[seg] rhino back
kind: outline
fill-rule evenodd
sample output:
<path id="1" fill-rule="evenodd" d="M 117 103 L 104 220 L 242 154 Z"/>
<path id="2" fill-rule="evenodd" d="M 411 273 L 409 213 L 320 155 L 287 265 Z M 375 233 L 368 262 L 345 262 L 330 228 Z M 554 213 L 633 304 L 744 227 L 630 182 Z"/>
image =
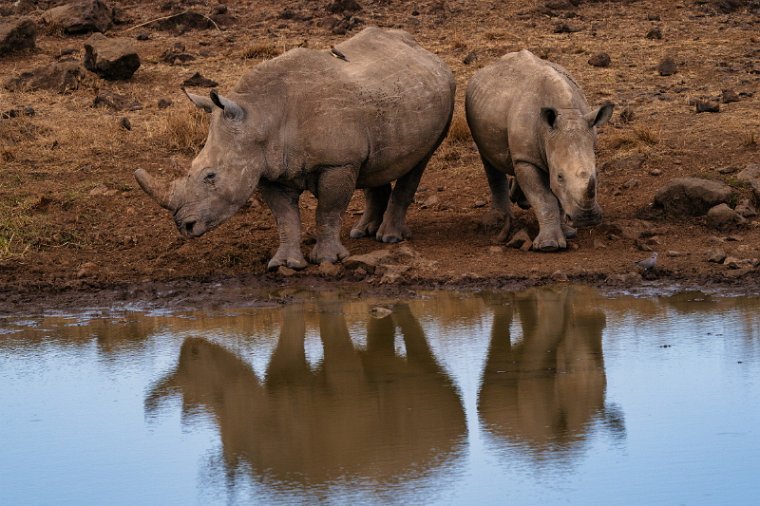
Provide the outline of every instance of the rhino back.
<path id="1" fill-rule="evenodd" d="M 577 109 L 584 113 L 588 112 L 589 107 L 580 87 L 565 69 L 559 65 L 539 58 L 526 49 L 519 52 L 506 54 L 499 60 L 477 72 L 470 81 L 466 94 L 467 119 L 474 139 L 483 157 L 500 170 L 511 170 L 512 161 L 523 161 L 545 168 L 545 158 L 541 134 L 540 109 L 547 106 L 556 109 Z"/>
<path id="2" fill-rule="evenodd" d="M 240 80 L 235 90 L 237 96 L 243 96 L 267 121 L 268 162 L 283 160 L 289 170 L 308 171 L 321 166 L 356 164 L 361 166 L 359 186 L 382 184 L 400 177 L 436 148 L 445 133 L 453 113 L 455 82 L 449 69 L 439 58 L 422 48 L 405 32 L 367 28 L 354 37 L 336 46 L 348 61 L 335 58 L 326 51 L 300 48 L 257 66 Z"/>

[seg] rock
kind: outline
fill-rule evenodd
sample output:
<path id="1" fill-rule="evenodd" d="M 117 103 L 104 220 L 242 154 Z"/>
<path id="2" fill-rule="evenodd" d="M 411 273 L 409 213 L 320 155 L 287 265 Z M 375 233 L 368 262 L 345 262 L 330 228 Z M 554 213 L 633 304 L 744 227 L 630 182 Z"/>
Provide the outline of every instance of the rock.
<path id="1" fill-rule="evenodd" d="M 467 54 L 463 60 L 462 59 L 463 64 L 468 65 L 472 63 L 476 60 L 477 60 L 477 53 L 474 51 L 472 51 Z"/>
<path id="2" fill-rule="evenodd" d="M 718 103 L 710 102 L 709 101 L 697 100 L 695 103 L 696 112 L 699 113 L 708 112 L 715 113 L 720 112 L 720 107 Z"/>
<path id="3" fill-rule="evenodd" d="M 130 131 L 131 131 L 132 127 L 131 122 L 127 116 L 123 117 L 119 120 L 119 126 L 123 129 Z"/>
<path id="4" fill-rule="evenodd" d="M 376 268 L 380 265 L 391 261 L 393 256 L 392 250 L 386 249 L 379 249 L 365 254 L 357 255 L 353 255 L 343 260 L 344 267 L 349 270 L 354 270 L 360 268 L 364 269 L 367 273 L 374 273 Z"/>
<path id="5" fill-rule="evenodd" d="M 23 18 L 19 19 L 0 22 L 0 56 L 35 48 L 36 46 L 36 25 L 34 21 L 28 18 Z"/>
<path id="6" fill-rule="evenodd" d="M 127 38 L 108 38 L 99 33 L 95 33 L 85 43 L 84 67 L 106 80 L 128 80 L 140 66 L 140 59 L 134 48 L 132 40 Z"/>
<path id="7" fill-rule="evenodd" d="M 731 269 L 736 269 L 745 268 L 752 265 L 752 259 L 742 259 L 737 257 L 731 256 L 727 256 L 723 261 L 723 265 Z"/>
<path id="8" fill-rule="evenodd" d="M 559 34 L 566 34 L 578 32 L 582 30 L 580 27 L 562 22 L 555 25 L 553 32 Z"/>
<path id="9" fill-rule="evenodd" d="M 500 246 L 494 245 L 490 246 L 489 245 L 488 252 L 491 254 L 497 255 L 505 253 L 504 252 L 504 248 Z"/>
<path id="10" fill-rule="evenodd" d="M 401 281 L 405 274 L 411 267 L 407 265 L 395 264 L 387 264 L 378 266 L 376 273 L 381 275 L 380 284 L 393 284 Z"/>
<path id="11" fill-rule="evenodd" d="M 185 51 L 185 46 L 180 42 L 176 42 L 173 47 L 164 51 L 161 56 L 161 61 L 170 65 L 174 65 L 178 63 L 183 63 L 195 60 L 195 57 Z"/>
<path id="12" fill-rule="evenodd" d="M 721 94 L 721 101 L 725 104 L 732 103 L 740 101 L 740 98 L 736 92 L 732 90 L 723 90 Z"/>
<path id="13" fill-rule="evenodd" d="M 753 163 L 746 166 L 747 167 L 737 174 L 736 178 L 741 182 L 747 184 L 751 187 L 756 205 L 760 204 L 760 164 Z"/>
<path id="14" fill-rule="evenodd" d="M 634 172 L 642 168 L 646 160 L 646 155 L 639 153 L 634 153 L 636 154 L 627 155 L 609 160 L 602 165 L 603 170 L 608 171 L 615 171 Z"/>
<path id="15" fill-rule="evenodd" d="M 297 272 L 297 271 L 293 269 L 283 265 L 282 265 L 278 267 L 277 272 L 280 276 L 286 277 L 290 277 L 294 276 Z"/>
<path id="16" fill-rule="evenodd" d="M 746 219 L 726 204 L 723 203 L 710 208 L 707 214 L 707 222 L 710 227 L 723 231 L 729 230 L 746 223 Z"/>
<path id="17" fill-rule="evenodd" d="M 670 250 L 666 251 L 666 256 L 673 258 L 680 257 L 684 257 L 689 255 L 689 253 L 688 252 L 673 250 Z"/>
<path id="18" fill-rule="evenodd" d="M 362 10 L 362 6 L 355 0 L 335 0 L 327 6 L 327 11 L 334 14 L 343 13 L 352 13 L 357 12 Z"/>
<path id="19" fill-rule="evenodd" d="M 338 276 L 341 272 L 342 268 L 340 265 L 325 261 L 320 264 L 318 269 L 320 274 L 325 277 L 333 278 Z"/>
<path id="20" fill-rule="evenodd" d="M 82 0 L 53 8 L 44 12 L 42 16 L 43 22 L 53 29 L 60 29 L 66 34 L 81 34 L 95 32 L 105 32 L 113 25 L 113 9 L 101 0 Z"/>
<path id="21" fill-rule="evenodd" d="M 78 89 L 80 82 L 84 76 L 84 72 L 81 66 L 76 62 L 66 61 L 68 62 L 57 62 L 46 66 L 38 67 L 6 82 L 3 86 L 10 91 L 34 91 L 43 89 L 55 91 L 60 94 L 67 93 Z"/>
<path id="22" fill-rule="evenodd" d="M 567 282 L 568 278 L 567 274 L 559 270 L 554 272 L 551 275 L 551 279 L 556 282 Z"/>
<path id="23" fill-rule="evenodd" d="M 24 107 L 16 107 L 0 113 L 0 119 L 9 119 L 24 116 L 35 116 L 36 112 L 33 107 L 29 106 Z"/>
<path id="24" fill-rule="evenodd" d="M 190 30 L 195 29 L 202 30 L 214 27 L 214 23 L 206 16 L 197 12 L 186 10 L 155 21 L 147 26 L 163 31 L 171 31 L 178 34 L 182 34 Z"/>
<path id="25" fill-rule="evenodd" d="M 163 109 L 167 108 L 173 104 L 172 100 L 167 98 L 160 98 L 157 103 L 157 105 L 159 109 Z"/>
<path id="26" fill-rule="evenodd" d="M 382 319 L 387 317 L 392 314 L 392 310 L 385 307 L 379 306 L 375 306 L 369 309 L 369 313 L 372 318 L 378 319 Z"/>
<path id="27" fill-rule="evenodd" d="M 521 249 L 527 244 L 529 244 L 528 249 L 532 246 L 532 241 L 529 236 L 527 230 L 522 229 L 517 232 L 514 235 L 508 242 L 506 245 L 508 247 L 517 249 Z"/>
<path id="28" fill-rule="evenodd" d="M 436 207 L 440 202 L 440 198 L 436 195 L 431 195 L 427 198 L 420 204 L 420 208 L 424 209 Z"/>
<path id="29" fill-rule="evenodd" d="M 750 218 L 754 217 L 758 215 L 756 208 L 752 204 L 749 199 L 743 199 L 735 208 L 736 212 L 745 218 Z"/>
<path id="30" fill-rule="evenodd" d="M 739 167 L 733 166 L 725 166 L 717 169 L 718 173 L 725 175 L 733 174 L 739 170 Z"/>
<path id="31" fill-rule="evenodd" d="M 665 57 L 658 65 L 657 70 L 660 76 L 669 76 L 673 75 L 677 73 L 678 69 L 677 65 L 673 59 L 669 57 Z"/>
<path id="32" fill-rule="evenodd" d="M 722 263 L 725 259 L 727 255 L 725 251 L 719 247 L 712 247 L 707 250 L 705 254 L 706 258 L 708 262 L 717 263 Z"/>
<path id="33" fill-rule="evenodd" d="M 657 168 L 654 168 L 649 171 L 649 175 L 654 176 L 656 177 L 661 175 L 662 174 L 662 170 Z"/>
<path id="34" fill-rule="evenodd" d="M 645 38 L 652 40 L 661 40 L 662 38 L 662 32 L 660 27 L 654 26 L 656 27 L 653 27 L 646 33 Z"/>
<path id="35" fill-rule="evenodd" d="M 699 178 L 688 177 L 674 179 L 655 194 L 654 205 L 663 209 L 667 214 L 675 216 L 698 216 L 706 214 L 709 209 L 719 204 L 728 202 L 733 196 L 733 190 L 728 186 L 719 182 Z"/>
<path id="36" fill-rule="evenodd" d="M 217 82 L 210 79 L 203 77 L 198 71 L 189 78 L 183 81 L 183 86 L 192 87 L 207 87 L 212 88 L 218 86 Z"/>
<path id="37" fill-rule="evenodd" d="M 595 67 L 600 67 L 605 68 L 610 66 L 611 62 L 611 59 L 608 53 L 601 52 L 594 55 L 588 60 L 588 64 Z"/>
<path id="38" fill-rule="evenodd" d="M 93 101 L 93 107 L 105 107 L 115 111 L 119 111 L 128 110 L 133 111 L 142 109 L 142 105 L 138 102 L 131 99 L 123 95 L 120 95 L 110 91 L 100 91 Z"/>
<path id="39" fill-rule="evenodd" d="M 473 205 L 473 208 L 482 208 L 486 206 L 487 204 L 488 203 L 484 200 L 480 199 L 478 200 L 476 200 Z"/>
<path id="40" fill-rule="evenodd" d="M 93 262 L 85 262 L 79 266 L 77 274 L 77 278 L 91 277 L 97 273 L 98 269 L 98 265 Z"/>

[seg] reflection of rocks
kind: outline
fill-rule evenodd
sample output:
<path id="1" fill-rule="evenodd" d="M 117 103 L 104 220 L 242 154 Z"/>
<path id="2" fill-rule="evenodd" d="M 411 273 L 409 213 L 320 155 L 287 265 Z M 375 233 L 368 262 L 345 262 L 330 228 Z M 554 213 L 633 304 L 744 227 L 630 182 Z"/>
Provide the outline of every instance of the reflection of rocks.
<path id="1" fill-rule="evenodd" d="M 619 430 L 622 426 L 621 416 L 605 408 L 605 376 L 601 344 L 603 330 L 606 323 L 604 312 L 594 307 L 576 305 L 580 301 L 587 303 L 590 297 L 584 289 L 577 287 L 531 289 L 516 295 L 513 305 L 495 305 L 491 341 L 478 403 L 479 413 L 487 430 L 497 437 L 522 445 L 532 454 L 538 456 L 547 452 L 572 450 L 588 435 L 591 424 L 600 419 Z M 519 317 L 523 337 L 516 341 L 510 332 L 514 315 Z"/>
<path id="2" fill-rule="evenodd" d="M 395 305 L 390 316 L 368 319 L 366 350 L 355 350 L 339 302 L 323 303 L 319 315 L 319 328 L 325 357 L 316 370 L 310 369 L 305 356 L 305 314 L 302 306 L 290 306 L 284 310 L 279 340 L 268 365 L 264 382 L 259 380 L 248 363 L 231 351 L 200 338 L 190 338 L 183 344 L 176 370 L 156 385 L 145 402 L 150 410 L 163 398 L 179 392 L 186 413 L 201 409 L 212 413 L 219 427 L 226 471 L 233 473 L 243 464 L 257 474 L 309 483 L 325 483 L 340 477 L 364 477 L 377 480 L 413 478 L 415 470 L 434 468 L 456 453 L 466 431 L 463 408 L 452 383 L 435 360 L 420 326 L 406 305 Z M 406 346 L 406 358 L 396 355 L 393 338 L 398 328 Z"/>

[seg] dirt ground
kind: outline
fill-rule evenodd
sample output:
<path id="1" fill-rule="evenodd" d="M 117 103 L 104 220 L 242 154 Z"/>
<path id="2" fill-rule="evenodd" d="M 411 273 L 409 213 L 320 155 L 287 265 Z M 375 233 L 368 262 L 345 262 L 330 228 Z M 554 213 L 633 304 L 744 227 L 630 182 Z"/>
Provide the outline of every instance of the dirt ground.
<path id="1" fill-rule="evenodd" d="M 704 217 L 664 217 L 651 207 L 655 192 L 674 177 L 693 176 L 719 180 L 735 188 L 738 200 L 753 198 L 750 189 L 735 179 L 736 172 L 757 160 L 760 137 L 760 9 L 757 2 L 692 0 L 419 1 L 357 0 L 362 10 L 330 12 L 333 0 L 233 1 L 224 9 L 212 1 L 115 1 L 117 22 L 106 35 L 134 38 L 143 64 L 128 81 L 105 81 L 88 72 L 75 91 L 61 95 L 53 91 L 13 92 L 0 88 L 0 112 L 21 111 L 0 118 L 0 311 L 8 312 L 27 303 L 39 307 L 104 305 L 114 301 L 207 301 L 223 292 L 231 304 L 250 296 L 254 287 L 314 287 L 356 285 L 393 292 L 419 288 L 506 288 L 565 281 L 632 290 L 645 286 L 724 287 L 739 291 L 760 292 L 760 222 L 756 216 L 736 230 L 722 232 L 709 228 Z M 218 82 L 220 93 L 230 89 L 248 68 L 296 46 L 326 49 L 368 25 L 406 29 L 424 47 L 440 55 L 457 77 L 457 110 L 450 134 L 429 164 L 407 219 L 415 237 L 406 243 L 410 266 L 396 277 L 342 268 L 332 273 L 313 265 L 301 272 L 266 272 L 266 263 L 277 247 L 277 232 L 270 212 L 256 197 L 225 224 L 196 240 L 181 239 L 170 217 L 142 192 L 131 174 L 138 167 L 168 179 L 185 171 L 205 136 L 205 120 L 189 106 L 179 87 L 195 72 Z M 524 251 L 493 244 L 495 233 L 478 225 L 491 202 L 484 173 L 463 117 L 463 98 L 468 78 L 478 69 L 508 52 L 525 48 L 565 66 L 583 87 L 590 103 L 615 102 L 613 121 L 601 129 L 598 141 L 599 201 L 605 214 L 603 224 L 580 232 L 567 251 L 556 253 Z M 72 36 L 41 26 L 36 49 L 0 58 L 0 77 L 4 81 L 40 65 L 67 58 L 82 59 L 87 35 Z M 348 238 L 348 231 L 362 210 L 362 194 L 357 192 L 344 221 L 343 242 L 353 254 L 406 247 Z M 219 21 L 205 29 L 160 29 L 148 22 L 190 9 Z M 92 105 L 96 96 L 109 90 L 140 104 L 140 109 L 116 111 Z M 315 198 L 302 198 L 305 252 L 314 220 Z M 717 245 L 745 263 L 731 265 L 707 262 L 708 249 Z M 634 264 L 652 251 L 659 252 L 657 269 L 642 274 Z M 678 66 L 675 75 L 661 76 L 656 67 L 667 56 Z M 520 225 L 536 232 L 532 212 L 515 209 Z M 718 103 L 718 113 L 696 113 L 695 99 Z M 609 54 L 610 66 L 596 67 L 587 62 L 600 51 Z M 38 2 L 27 14 L 38 20 L 44 8 L 61 2 Z M 193 57 L 185 61 L 164 57 L 169 50 Z M 172 101 L 168 107 L 158 107 L 161 99 Z M 126 117 L 132 129 L 122 127 Z"/>

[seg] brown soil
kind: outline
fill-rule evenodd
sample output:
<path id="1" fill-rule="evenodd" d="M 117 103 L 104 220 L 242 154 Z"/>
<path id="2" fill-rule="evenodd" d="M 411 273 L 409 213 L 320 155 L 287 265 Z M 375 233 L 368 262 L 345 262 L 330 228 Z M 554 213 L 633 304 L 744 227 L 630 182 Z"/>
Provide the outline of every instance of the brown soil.
<path id="1" fill-rule="evenodd" d="M 760 259 L 758 220 L 728 233 L 710 229 L 703 217 L 663 218 L 650 208 L 655 192 L 671 178 L 696 175 L 734 185 L 740 200 L 752 195 L 725 167 L 741 168 L 757 160 L 760 135 L 760 19 L 757 2 L 693 1 L 435 1 L 401 2 L 358 0 L 363 9 L 352 15 L 362 21 L 345 35 L 335 34 L 346 14 L 328 12 L 329 1 L 265 0 L 230 2 L 226 19 L 218 16 L 220 29 L 161 31 L 143 23 L 172 14 L 166 4 L 211 15 L 215 4 L 203 1 L 152 2 L 134 0 L 119 2 L 118 23 L 107 35 L 129 37 L 147 33 L 148 40 L 137 42 L 143 65 L 128 82 L 107 82 L 90 73 L 72 93 L 0 91 L 0 113 L 31 106 L 35 113 L 0 120 L 0 311 L 30 303 L 42 308 L 54 305 L 100 305 L 119 300 L 207 300 L 223 289 L 244 299 L 251 287 L 342 285 L 356 283 L 399 291 L 410 287 L 512 287 L 565 280 L 626 289 L 657 282 L 661 286 L 722 286 L 755 292 L 760 286 L 760 272 L 749 262 L 734 268 L 706 261 L 706 249 L 716 244 L 740 259 Z M 270 213 L 256 198 L 229 221 L 198 240 L 181 240 L 169 216 L 141 191 L 131 175 L 138 166 L 168 178 L 184 171 L 205 135 L 204 119 L 192 110 L 179 89 L 182 82 L 196 72 L 217 81 L 220 92 L 231 88 L 246 69 L 293 47 L 328 48 L 368 24 L 404 29 L 449 64 L 458 79 L 457 111 L 450 135 L 429 164 L 408 220 L 415 237 L 408 243 L 418 256 L 413 267 L 397 280 L 342 270 L 335 276 L 322 273 L 317 265 L 291 276 L 266 272 L 266 262 L 277 246 L 277 233 Z M 591 104 L 611 100 L 617 105 L 612 122 L 601 129 L 597 151 L 604 224 L 580 232 L 568 251 L 559 253 L 526 252 L 492 245 L 494 233 L 478 226 L 490 203 L 487 182 L 462 115 L 463 93 L 471 73 L 505 53 L 523 48 L 564 65 L 582 85 Z M 4 80 L 68 54 L 81 60 L 86 36 L 65 36 L 41 28 L 35 51 L 0 58 L 0 74 Z M 391 247 L 368 239 L 350 240 L 347 233 L 363 205 L 358 191 L 344 222 L 344 243 L 355 254 Z M 115 112 L 92 104 L 96 94 L 107 90 L 125 95 L 143 105 L 141 110 Z M 720 104 L 720 113 L 696 113 L 695 100 L 719 101 L 723 90 L 733 91 L 739 101 Z M 633 263 L 648 256 L 651 249 L 660 252 L 657 268 L 642 278 Z M 195 59 L 173 65 L 161 59 L 178 42 Z M 308 195 L 302 201 L 307 239 L 313 223 L 315 200 Z M 661 77 L 656 68 L 664 57 L 671 57 L 679 69 L 673 76 Z M 609 67 L 590 66 L 588 59 L 603 51 L 611 57 Z M 536 233 L 532 212 L 516 210 L 519 222 Z M 662 39 L 645 37 L 653 27 L 660 27 Z M 167 109 L 158 108 L 159 98 L 173 101 Z M 132 130 L 119 126 L 128 117 Z"/>

